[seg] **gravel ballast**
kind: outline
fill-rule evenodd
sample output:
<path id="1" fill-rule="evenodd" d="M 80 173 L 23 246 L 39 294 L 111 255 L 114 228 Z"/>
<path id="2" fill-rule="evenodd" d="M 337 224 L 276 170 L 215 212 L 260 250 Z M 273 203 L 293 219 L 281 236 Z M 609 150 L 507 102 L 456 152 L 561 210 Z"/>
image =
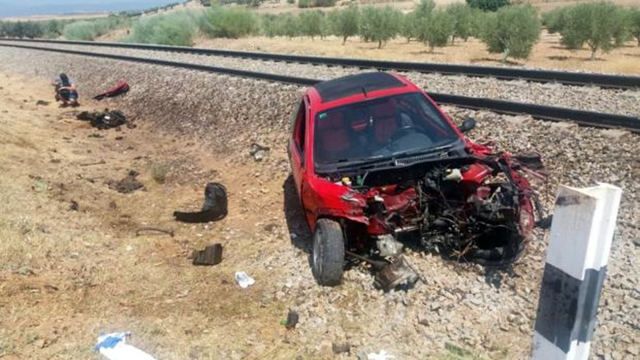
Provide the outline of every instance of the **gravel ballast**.
<path id="1" fill-rule="evenodd" d="M 524 81 L 500 80 L 493 78 L 474 78 L 459 76 L 405 72 L 406 76 L 429 92 L 478 97 L 569 108 L 592 111 L 635 116 L 640 116 L 640 90 L 603 89 L 596 87 L 570 86 L 554 83 L 532 83 Z M 150 58 L 254 71 L 319 79 L 324 80 L 367 70 L 350 67 L 332 67 L 317 65 L 278 62 L 215 56 L 209 56 L 155 51 L 105 47 L 38 43 L 24 43 L 32 46 L 67 49 L 83 51 Z"/>
<path id="2" fill-rule="evenodd" d="M 247 241 L 260 241 L 270 245 L 253 258 L 246 259 L 237 266 L 250 273 L 259 268 L 271 269 L 270 279 L 263 278 L 263 304 L 281 303 L 299 313 L 299 324 L 286 340 L 316 357 L 332 356 L 332 345 L 349 343 L 351 357 L 342 354 L 337 357 L 352 358 L 359 354 L 384 350 L 399 358 L 424 359 L 439 353 L 449 344 L 468 348 L 489 358 L 520 358 L 528 357 L 545 252 L 547 236 L 539 231 L 520 262 L 507 271 L 488 270 L 478 266 L 451 263 L 431 254 L 409 253 L 408 258 L 426 278 L 426 282 L 407 292 L 383 293 L 374 289 L 371 276 L 358 267 L 346 272 L 344 284 L 336 288 L 322 288 L 315 284 L 307 262 L 308 234 L 301 228 L 288 232 L 282 214 L 270 214 L 281 226 L 274 231 L 254 234 Z M 138 123 L 172 133 L 180 140 L 194 138 L 206 144 L 208 149 L 229 159 L 229 166 L 255 166 L 257 171 L 284 180 L 288 174 L 285 146 L 290 115 L 301 92 L 300 87 L 164 67 L 9 48 L 0 48 L 0 71 L 49 78 L 63 71 L 77 81 L 82 102 L 123 78 L 133 86 L 127 95 L 105 101 L 98 106 L 123 110 Z M 592 357 L 617 360 L 637 358 L 640 341 L 638 325 L 640 321 L 640 266 L 637 261 L 640 251 L 640 182 L 640 136 L 622 131 L 578 127 L 572 124 L 537 121 L 525 116 L 510 116 L 445 107 L 449 114 L 458 122 L 468 115 L 478 119 L 478 127 L 469 134 L 476 142 L 495 141 L 497 148 L 520 152 L 537 151 L 542 154 L 549 176 L 547 183 L 537 185 L 545 206 L 551 208 L 558 185 L 591 186 L 598 182 L 608 182 L 623 188 L 623 197 L 593 344 Z M 272 148 L 270 158 L 256 164 L 246 151 L 253 141 Z M 570 91 L 603 90 L 560 86 L 561 98 L 585 98 Z M 322 67 L 307 67 L 305 77 L 321 77 Z M 460 87 L 472 88 L 478 85 L 466 77 Z M 279 64 L 290 69 L 287 73 L 300 75 L 291 64 Z M 524 90 L 532 84 L 515 82 Z M 228 60 L 240 64 L 239 59 Z"/>

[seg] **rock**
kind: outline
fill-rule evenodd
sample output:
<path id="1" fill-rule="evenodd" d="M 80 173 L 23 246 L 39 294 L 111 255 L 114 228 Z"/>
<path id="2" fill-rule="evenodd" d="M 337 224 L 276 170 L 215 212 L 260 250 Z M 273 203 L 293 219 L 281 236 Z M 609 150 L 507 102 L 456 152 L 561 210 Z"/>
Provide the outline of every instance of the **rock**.
<path id="1" fill-rule="evenodd" d="M 332 346 L 333 353 L 337 354 L 344 353 L 349 353 L 351 348 L 351 347 L 350 343 L 346 342 L 334 342 L 333 341 Z"/>

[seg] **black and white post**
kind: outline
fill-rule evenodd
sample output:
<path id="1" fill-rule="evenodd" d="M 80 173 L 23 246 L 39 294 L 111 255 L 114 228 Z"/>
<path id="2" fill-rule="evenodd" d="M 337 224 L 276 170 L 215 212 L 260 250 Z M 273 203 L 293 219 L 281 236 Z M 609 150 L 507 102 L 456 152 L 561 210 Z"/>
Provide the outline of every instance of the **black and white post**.
<path id="1" fill-rule="evenodd" d="M 595 187 L 580 189 L 561 186 L 557 194 L 539 301 L 533 341 L 532 359 L 538 360 L 573 359 L 588 359 L 596 318 L 596 313 L 605 276 L 622 190 L 614 185 L 600 184 Z"/>

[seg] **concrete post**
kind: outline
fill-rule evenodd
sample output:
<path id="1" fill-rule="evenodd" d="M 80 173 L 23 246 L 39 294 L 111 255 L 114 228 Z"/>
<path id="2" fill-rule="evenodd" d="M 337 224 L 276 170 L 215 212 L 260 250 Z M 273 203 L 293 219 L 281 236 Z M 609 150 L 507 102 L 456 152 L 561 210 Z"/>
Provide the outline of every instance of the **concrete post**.
<path id="1" fill-rule="evenodd" d="M 532 359 L 547 360 L 565 359 L 580 360 L 588 358 L 600 295 L 605 276 L 622 190 L 614 185 L 600 184 L 595 187 L 580 189 L 561 186 L 557 195 L 541 289 L 533 340 Z"/>

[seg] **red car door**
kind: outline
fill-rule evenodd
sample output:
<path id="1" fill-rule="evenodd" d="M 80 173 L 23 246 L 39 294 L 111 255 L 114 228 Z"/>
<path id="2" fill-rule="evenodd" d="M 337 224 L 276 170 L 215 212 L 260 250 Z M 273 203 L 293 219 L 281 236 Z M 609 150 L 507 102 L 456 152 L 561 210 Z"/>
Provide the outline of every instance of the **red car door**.
<path id="1" fill-rule="evenodd" d="M 304 176 L 305 166 L 304 160 L 305 140 L 307 124 L 307 104 L 304 97 L 293 114 L 292 135 L 289 142 L 289 156 L 292 169 L 292 173 L 299 196 L 302 196 L 302 189 L 301 189 Z"/>

